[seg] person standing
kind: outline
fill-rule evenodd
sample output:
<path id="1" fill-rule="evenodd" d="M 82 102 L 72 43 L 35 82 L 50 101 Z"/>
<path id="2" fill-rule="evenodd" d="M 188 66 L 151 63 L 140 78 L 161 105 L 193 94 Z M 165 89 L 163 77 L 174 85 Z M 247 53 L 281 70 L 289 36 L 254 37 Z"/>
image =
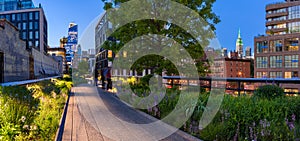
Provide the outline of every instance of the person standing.
<path id="1" fill-rule="evenodd" d="M 112 85 L 111 74 L 111 69 L 109 68 L 107 68 L 106 78 L 107 80 L 107 89 L 106 87 L 107 90 L 112 89 Z"/>
<path id="2" fill-rule="evenodd" d="M 102 89 L 105 89 L 105 73 L 104 75 L 105 70 L 103 68 L 101 71 L 101 79 L 102 85 Z"/>
<path id="3" fill-rule="evenodd" d="M 97 84 L 98 82 L 98 71 L 99 70 L 95 69 L 94 74 L 94 85 L 97 86 L 99 85 Z"/>

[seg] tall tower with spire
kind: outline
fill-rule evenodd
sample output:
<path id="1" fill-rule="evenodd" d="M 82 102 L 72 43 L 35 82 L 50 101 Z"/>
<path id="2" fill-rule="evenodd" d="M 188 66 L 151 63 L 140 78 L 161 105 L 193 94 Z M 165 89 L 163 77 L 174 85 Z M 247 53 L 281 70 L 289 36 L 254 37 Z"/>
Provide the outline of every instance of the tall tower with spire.
<path id="1" fill-rule="evenodd" d="M 238 37 L 236 43 L 236 52 L 238 52 L 239 59 L 240 58 L 244 57 L 243 56 L 243 41 L 242 41 L 240 29 L 239 28 Z"/>

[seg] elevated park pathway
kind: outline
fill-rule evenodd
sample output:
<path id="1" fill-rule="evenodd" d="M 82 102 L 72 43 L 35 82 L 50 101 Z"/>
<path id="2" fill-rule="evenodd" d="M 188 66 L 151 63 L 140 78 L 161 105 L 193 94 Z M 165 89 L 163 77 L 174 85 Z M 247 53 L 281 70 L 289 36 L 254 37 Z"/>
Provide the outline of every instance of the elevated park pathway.
<path id="1" fill-rule="evenodd" d="M 153 141 L 157 140 L 172 141 L 197 141 L 198 139 L 192 136 L 166 124 L 148 115 L 130 107 L 121 101 L 113 94 L 105 91 L 98 87 L 92 86 L 87 84 L 83 84 L 72 88 L 72 95 L 69 101 L 62 139 L 64 141 L 68 141 L 72 140 L 77 141 Z M 148 124 L 150 123 L 157 123 L 155 124 Z"/>

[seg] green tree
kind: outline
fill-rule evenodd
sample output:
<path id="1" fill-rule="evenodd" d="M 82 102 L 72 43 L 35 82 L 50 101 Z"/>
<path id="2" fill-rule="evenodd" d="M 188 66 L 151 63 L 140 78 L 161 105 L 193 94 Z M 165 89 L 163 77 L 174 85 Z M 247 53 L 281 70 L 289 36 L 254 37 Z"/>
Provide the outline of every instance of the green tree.
<path id="1" fill-rule="evenodd" d="M 79 62 L 78 65 L 78 73 L 81 75 L 88 74 L 88 71 L 89 67 L 88 62 L 83 60 L 84 61 Z"/>
<path id="2" fill-rule="evenodd" d="M 196 12 L 207 22 L 210 29 L 204 26 L 201 30 L 205 37 L 201 37 L 201 46 L 198 42 L 192 35 L 180 27 L 175 24 L 173 24 L 171 20 L 163 21 L 155 19 L 151 19 L 135 21 L 125 25 L 119 28 L 113 33 L 112 33 L 110 38 L 114 40 L 109 40 L 104 43 L 102 47 L 106 49 L 110 49 L 117 53 L 124 45 L 133 39 L 140 36 L 148 34 L 158 34 L 162 36 L 170 38 L 174 40 L 185 48 L 189 53 L 193 59 L 198 60 L 203 56 L 204 52 L 203 48 L 207 47 L 210 43 L 210 39 L 214 38 L 213 31 L 216 29 L 214 25 L 220 22 L 219 18 L 212 10 L 213 5 L 216 0 L 172 0 L 188 7 Z M 148 55 L 141 58 L 137 61 L 134 64 L 131 68 L 136 70 L 149 69 L 153 70 L 155 73 L 160 74 L 164 70 L 166 70 L 168 74 L 178 74 L 174 64 L 173 64 L 167 59 L 161 56 L 157 55 Z M 117 5 L 122 9 L 122 3 L 130 1 L 131 0 L 102 0 L 104 3 L 104 9 L 108 10 L 115 7 Z M 198 61 L 197 60 L 196 65 L 200 74 L 206 73 L 205 72 L 204 62 Z M 191 25 L 198 24 L 199 21 L 191 19 L 187 16 L 183 23 Z M 154 10 L 157 5 L 150 4 Z M 120 17 L 126 16 L 126 12 L 122 15 L 117 15 Z M 158 12 L 160 11 L 155 11 L 154 14 L 162 14 Z M 163 4 L 159 6 L 168 9 Z M 138 8 L 133 6 L 127 8 Z M 144 14 L 142 13 L 133 13 L 136 14 Z"/>

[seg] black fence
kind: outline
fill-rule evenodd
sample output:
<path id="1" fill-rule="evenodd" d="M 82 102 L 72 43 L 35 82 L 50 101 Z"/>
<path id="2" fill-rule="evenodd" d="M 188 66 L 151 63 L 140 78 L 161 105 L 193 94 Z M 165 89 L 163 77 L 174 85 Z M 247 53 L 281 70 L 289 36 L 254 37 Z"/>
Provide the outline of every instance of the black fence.
<path id="1" fill-rule="evenodd" d="M 162 78 L 168 81 L 168 82 L 164 84 L 174 87 L 172 86 L 182 86 L 191 85 L 191 81 L 196 81 L 200 82 L 195 85 L 204 88 L 208 88 L 206 89 L 211 90 L 213 88 L 220 88 L 222 87 L 218 87 L 212 86 L 213 82 L 223 82 L 224 85 L 226 90 L 237 91 L 238 95 L 241 95 L 241 92 L 248 92 L 253 93 L 256 88 L 255 87 L 253 83 L 260 83 L 261 85 L 270 84 L 276 85 L 279 86 L 282 84 L 300 84 L 300 79 L 296 78 L 289 79 L 279 78 L 220 78 L 208 77 L 192 78 L 176 76 L 165 76 Z M 247 89 L 241 85 L 245 83 L 249 83 L 253 84 L 254 88 L 255 89 Z M 229 87 L 231 86 L 226 84 L 227 82 L 231 82 L 236 84 L 235 87 Z M 299 92 L 284 92 L 287 94 L 300 94 Z M 182 80 L 187 82 L 185 84 L 178 82 Z"/>

